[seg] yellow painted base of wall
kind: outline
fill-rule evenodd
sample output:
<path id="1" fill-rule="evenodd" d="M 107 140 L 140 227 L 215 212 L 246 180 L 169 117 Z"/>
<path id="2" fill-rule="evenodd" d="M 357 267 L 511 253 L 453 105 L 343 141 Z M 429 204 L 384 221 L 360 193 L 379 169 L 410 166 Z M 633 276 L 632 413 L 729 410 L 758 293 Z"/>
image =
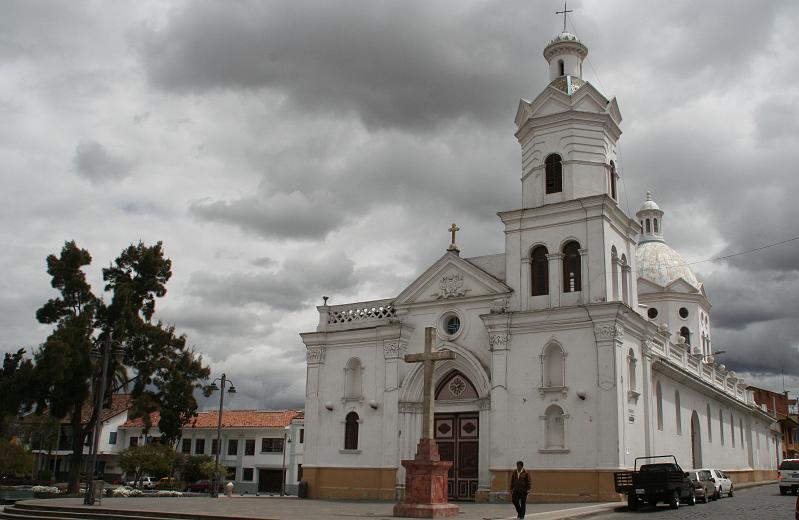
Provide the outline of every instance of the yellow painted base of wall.
<path id="1" fill-rule="evenodd" d="M 562 503 L 616 501 L 620 500 L 624 497 L 615 492 L 613 470 L 600 470 L 562 469 L 542 470 L 528 469 L 532 483 L 532 489 L 528 497 L 528 501 L 534 503 Z M 510 500 L 509 485 L 512 470 L 491 470 L 491 484 L 490 501 L 496 501 Z"/>
<path id="2" fill-rule="evenodd" d="M 777 479 L 777 470 L 723 470 L 730 478 L 734 484 L 765 481 Z"/>
<path id="3" fill-rule="evenodd" d="M 309 483 L 309 498 L 334 499 L 395 500 L 395 494 L 396 468 L 353 468 L 311 467 L 303 466 L 303 479 Z"/>

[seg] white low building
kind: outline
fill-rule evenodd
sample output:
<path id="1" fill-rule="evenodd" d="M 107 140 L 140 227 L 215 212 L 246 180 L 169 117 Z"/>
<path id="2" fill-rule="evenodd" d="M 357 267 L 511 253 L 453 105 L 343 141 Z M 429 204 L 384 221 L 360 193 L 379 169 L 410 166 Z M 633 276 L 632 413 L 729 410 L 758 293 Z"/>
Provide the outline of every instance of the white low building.
<path id="1" fill-rule="evenodd" d="M 454 238 L 444 255 L 399 294 L 384 300 L 320 306 L 317 330 L 301 334 L 307 350 L 305 477 L 312 497 L 392 499 L 403 495 L 404 473 L 400 460 L 412 458 L 421 432 L 422 367 L 402 361 L 405 353 L 422 352 L 426 326 L 437 329 L 437 348 L 454 351 L 456 359 L 436 364 L 436 435 L 443 458 L 455 461 L 448 484 L 451 498 L 481 500 L 506 499 L 509 476 L 517 460 L 524 460 L 533 477 L 533 501 L 590 501 L 615 499 L 612 471 L 633 466 L 636 457 L 673 453 L 685 469 L 711 466 L 725 470 L 738 482 L 774 478 L 778 445 L 773 419 L 756 406 L 743 380 L 713 359 L 710 305 L 703 286 L 683 259 L 664 240 L 664 214 L 649 197 L 633 219 L 618 204 L 617 142 L 621 135 L 619 105 L 581 77 L 587 47 L 564 31 L 544 49 L 551 81 L 534 100 L 520 100 L 515 122 L 521 151 L 521 209 L 497 213 L 504 226 L 505 251 L 494 255 L 462 259 Z"/>
<path id="2" fill-rule="evenodd" d="M 305 436 L 302 411 L 230 410 L 222 413 L 220 464 L 227 468 L 226 481 L 233 481 L 235 494 L 281 493 L 285 474 L 285 493 L 296 494 L 299 481 L 302 480 L 302 467 Z M 175 448 L 178 452 L 189 455 L 216 455 L 218 411 L 198 412 L 194 419 L 182 429 L 182 437 Z M 117 445 L 119 450 L 151 441 L 161 436 L 158 429 L 159 413 L 151 414 L 151 428 L 145 436 L 142 418 L 128 420 L 118 428 Z"/>

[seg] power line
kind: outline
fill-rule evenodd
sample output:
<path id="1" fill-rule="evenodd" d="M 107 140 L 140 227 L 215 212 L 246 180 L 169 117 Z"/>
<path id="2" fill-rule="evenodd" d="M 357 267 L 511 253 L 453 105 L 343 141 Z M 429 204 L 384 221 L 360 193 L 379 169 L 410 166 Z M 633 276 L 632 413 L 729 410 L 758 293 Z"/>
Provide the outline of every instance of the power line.
<path id="1" fill-rule="evenodd" d="M 744 255 L 763 250 L 781 245 L 799 240 L 799 236 L 773 243 L 751 249 L 708 259 L 690 262 L 682 265 L 693 265 L 702 263 L 718 261 Z"/>

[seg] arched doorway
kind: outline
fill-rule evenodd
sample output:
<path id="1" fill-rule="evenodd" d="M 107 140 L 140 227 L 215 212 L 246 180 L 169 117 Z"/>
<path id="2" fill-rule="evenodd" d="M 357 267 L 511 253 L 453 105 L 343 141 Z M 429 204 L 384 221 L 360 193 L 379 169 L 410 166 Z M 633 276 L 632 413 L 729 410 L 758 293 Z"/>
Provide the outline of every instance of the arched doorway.
<path id="1" fill-rule="evenodd" d="M 693 468 L 696 469 L 703 467 L 702 459 L 701 438 L 701 432 L 700 423 L 697 412 L 693 411 L 691 418 L 691 434 L 692 454 Z"/>
<path id="2" fill-rule="evenodd" d="M 479 413 L 472 411 L 444 412 L 435 414 L 435 439 L 438 445 L 441 459 L 453 462 L 448 479 L 448 495 L 451 500 L 473 500 L 478 486 L 479 460 Z M 453 370 L 444 376 L 436 387 L 435 398 L 437 403 L 447 403 L 454 405 L 460 402 L 475 401 L 479 396 L 472 382 L 458 370 Z"/>

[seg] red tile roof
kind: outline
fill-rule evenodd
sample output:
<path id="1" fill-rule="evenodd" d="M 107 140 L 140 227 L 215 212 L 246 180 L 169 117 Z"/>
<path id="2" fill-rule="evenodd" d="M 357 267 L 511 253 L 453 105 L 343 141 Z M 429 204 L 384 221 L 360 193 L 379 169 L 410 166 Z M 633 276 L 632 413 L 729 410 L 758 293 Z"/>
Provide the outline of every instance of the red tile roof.
<path id="1" fill-rule="evenodd" d="M 261 410 L 231 410 L 223 412 L 222 421 L 222 426 L 227 428 L 236 427 L 246 428 L 257 427 L 265 427 L 282 428 L 288 426 L 294 418 L 303 418 L 303 412 L 296 410 L 283 410 L 279 411 Z M 218 423 L 218 411 L 199 412 L 184 428 L 216 428 Z M 144 427 L 144 422 L 142 417 L 125 421 L 122 427 Z M 159 412 L 154 412 L 150 415 L 152 427 L 157 427 L 160 417 Z"/>
<path id="2" fill-rule="evenodd" d="M 111 401 L 110 406 L 103 408 L 101 415 L 101 421 L 106 421 L 130 409 L 132 405 L 132 399 L 130 394 L 113 394 Z M 81 423 L 86 424 L 90 418 L 94 408 L 93 404 L 87 404 L 82 407 L 81 414 Z M 38 416 L 46 416 L 50 413 L 46 407 L 41 414 L 30 413 L 26 416 L 26 420 L 31 421 L 37 420 Z M 61 420 L 62 425 L 71 423 L 71 414 L 69 414 Z"/>

